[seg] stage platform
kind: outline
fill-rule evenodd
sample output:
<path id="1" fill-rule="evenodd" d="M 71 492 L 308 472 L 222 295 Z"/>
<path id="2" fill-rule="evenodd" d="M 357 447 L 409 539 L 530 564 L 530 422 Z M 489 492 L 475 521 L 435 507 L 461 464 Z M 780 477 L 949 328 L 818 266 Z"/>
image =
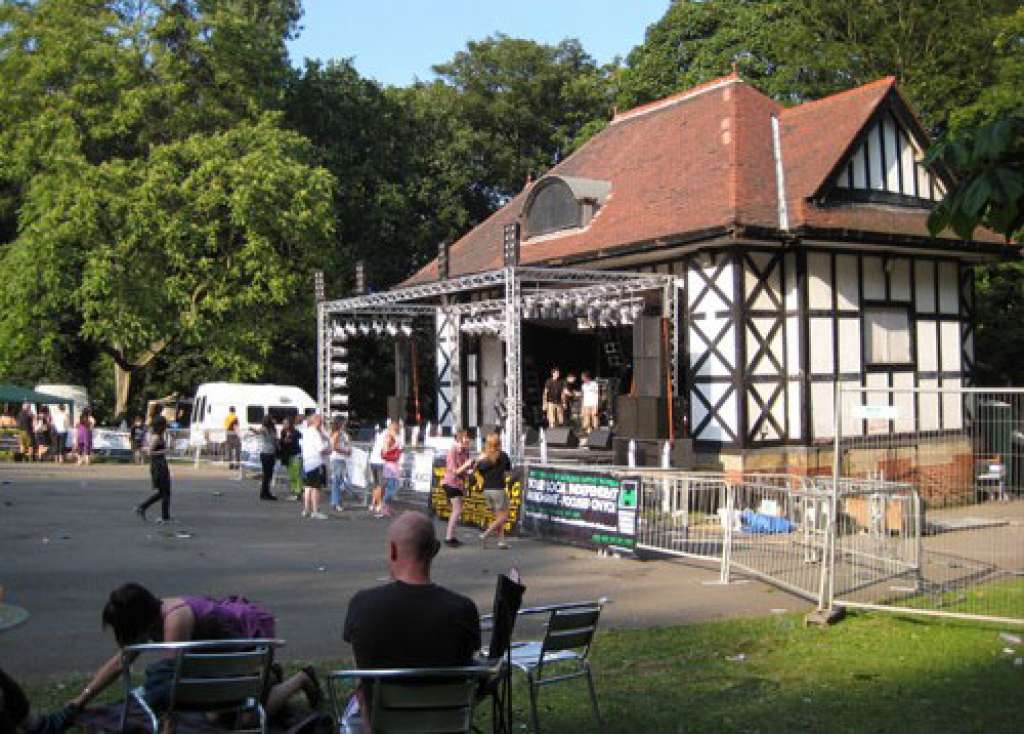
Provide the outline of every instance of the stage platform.
<path id="1" fill-rule="evenodd" d="M 547 457 L 549 462 L 578 464 L 579 465 L 593 465 L 610 466 L 614 464 L 614 450 L 592 450 L 585 447 L 575 448 L 558 448 L 549 446 L 547 450 Z M 538 445 L 525 446 L 525 457 L 527 461 L 537 462 L 541 458 Z"/>

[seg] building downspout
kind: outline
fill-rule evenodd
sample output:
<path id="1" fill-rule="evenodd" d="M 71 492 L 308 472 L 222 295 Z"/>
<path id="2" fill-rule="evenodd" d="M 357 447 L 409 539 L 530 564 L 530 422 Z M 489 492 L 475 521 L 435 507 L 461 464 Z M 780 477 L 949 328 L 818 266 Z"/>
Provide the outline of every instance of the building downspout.
<path id="1" fill-rule="evenodd" d="M 778 117 L 773 115 L 771 118 L 773 151 L 777 192 L 778 226 L 783 233 L 789 233 L 789 217 L 785 189 L 784 170 L 781 147 L 780 124 Z"/>

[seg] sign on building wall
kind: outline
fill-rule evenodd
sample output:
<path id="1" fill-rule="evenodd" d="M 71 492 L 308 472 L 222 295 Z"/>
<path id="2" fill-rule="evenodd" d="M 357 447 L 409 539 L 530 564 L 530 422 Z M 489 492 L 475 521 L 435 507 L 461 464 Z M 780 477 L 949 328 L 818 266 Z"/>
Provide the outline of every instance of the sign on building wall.
<path id="1" fill-rule="evenodd" d="M 620 477 L 607 473 L 559 468 L 529 467 L 523 509 L 523 528 L 543 538 L 600 548 L 634 549 L 636 541 L 637 511 L 641 481 L 635 477 Z"/>

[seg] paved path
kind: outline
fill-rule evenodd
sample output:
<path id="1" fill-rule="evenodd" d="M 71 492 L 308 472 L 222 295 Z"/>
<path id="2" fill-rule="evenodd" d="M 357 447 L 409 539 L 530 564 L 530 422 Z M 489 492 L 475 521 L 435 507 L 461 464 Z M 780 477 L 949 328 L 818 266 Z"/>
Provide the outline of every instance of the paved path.
<path id="1" fill-rule="evenodd" d="M 86 468 L 0 464 L 0 585 L 6 587 L 6 602 L 29 609 L 29 621 L 0 634 L 0 658 L 8 671 L 28 677 L 88 670 L 114 650 L 112 635 L 100 628 L 100 613 L 109 591 L 124 581 L 139 581 L 159 595 L 240 593 L 266 604 L 278 617 L 278 633 L 288 640 L 286 657 L 310 659 L 346 657 L 350 652 L 340 638 L 347 602 L 356 590 L 386 581 L 383 540 L 386 522 L 356 510 L 327 521 L 300 520 L 295 502 L 258 502 L 256 481 L 234 482 L 226 471 L 174 465 L 173 512 L 182 522 L 168 527 L 142 523 L 130 511 L 150 490 L 146 467 L 105 464 Z M 468 546 L 455 550 L 444 548 L 435 563 L 434 580 L 470 596 L 486 612 L 491 606 L 495 574 L 517 564 L 528 587 L 525 605 L 609 596 L 613 601 L 602 622 L 606 627 L 665 625 L 727 616 L 764 614 L 773 609 L 805 610 L 806 603 L 755 581 L 717 587 L 717 571 L 668 561 L 643 562 L 599 558 L 591 551 L 515 538 L 509 552 Z M 466 528 L 463 539 L 475 538 L 476 532 Z M 178 530 L 192 534 L 190 538 L 175 537 Z"/>

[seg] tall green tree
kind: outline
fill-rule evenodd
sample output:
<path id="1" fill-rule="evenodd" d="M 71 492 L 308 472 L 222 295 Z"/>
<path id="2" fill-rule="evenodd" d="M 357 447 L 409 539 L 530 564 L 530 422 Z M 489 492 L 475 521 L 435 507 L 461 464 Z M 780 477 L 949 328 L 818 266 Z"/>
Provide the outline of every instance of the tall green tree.
<path id="1" fill-rule="evenodd" d="M 1018 66 L 1021 48 L 1009 26 L 1020 4 L 1014 0 L 722 0 L 675 0 L 661 19 L 648 28 L 644 43 L 630 53 L 620 81 L 619 105 L 632 106 L 728 73 L 734 64 L 745 78 L 785 104 L 816 98 L 888 75 L 895 75 L 928 129 L 941 133 L 958 109 L 972 106 L 1000 76 L 1000 56 L 994 53 L 1002 37 L 1007 66 Z M 1021 91 L 1008 83 L 1005 91 L 1019 102 Z"/>
<path id="2" fill-rule="evenodd" d="M 452 112 L 462 127 L 484 173 L 482 182 L 495 205 L 521 190 L 528 175 L 538 176 L 571 152 L 586 135 L 594 132 L 594 120 L 608 120 L 612 103 L 611 68 L 599 66 L 576 39 L 567 39 L 554 46 L 497 34 L 479 41 L 472 41 L 449 61 L 434 67 L 440 84 L 453 88 L 458 94 L 452 100 Z"/>
<path id="3" fill-rule="evenodd" d="M 315 166 L 306 140 L 284 129 L 279 117 L 266 111 L 282 105 L 289 74 L 285 44 L 300 17 L 297 0 L 84 0 L 40 0 L 31 3 L 2 0 L 0 7 L 0 191 L 17 215 L 17 235 L 0 253 L 11 286 L 0 295 L 0 371 L 31 364 L 33 351 L 73 359 L 101 352 L 115 364 L 117 413 L 125 407 L 131 375 L 147 368 L 169 345 L 188 344 L 201 349 L 211 368 L 229 376 L 254 376 L 280 321 L 267 317 L 267 310 L 287 302 L 329 242 L 332 176 Z M 66 352 L 48 345 L 68 344 Z M 89 347 L 82 356 L 75 343 Z"/>

